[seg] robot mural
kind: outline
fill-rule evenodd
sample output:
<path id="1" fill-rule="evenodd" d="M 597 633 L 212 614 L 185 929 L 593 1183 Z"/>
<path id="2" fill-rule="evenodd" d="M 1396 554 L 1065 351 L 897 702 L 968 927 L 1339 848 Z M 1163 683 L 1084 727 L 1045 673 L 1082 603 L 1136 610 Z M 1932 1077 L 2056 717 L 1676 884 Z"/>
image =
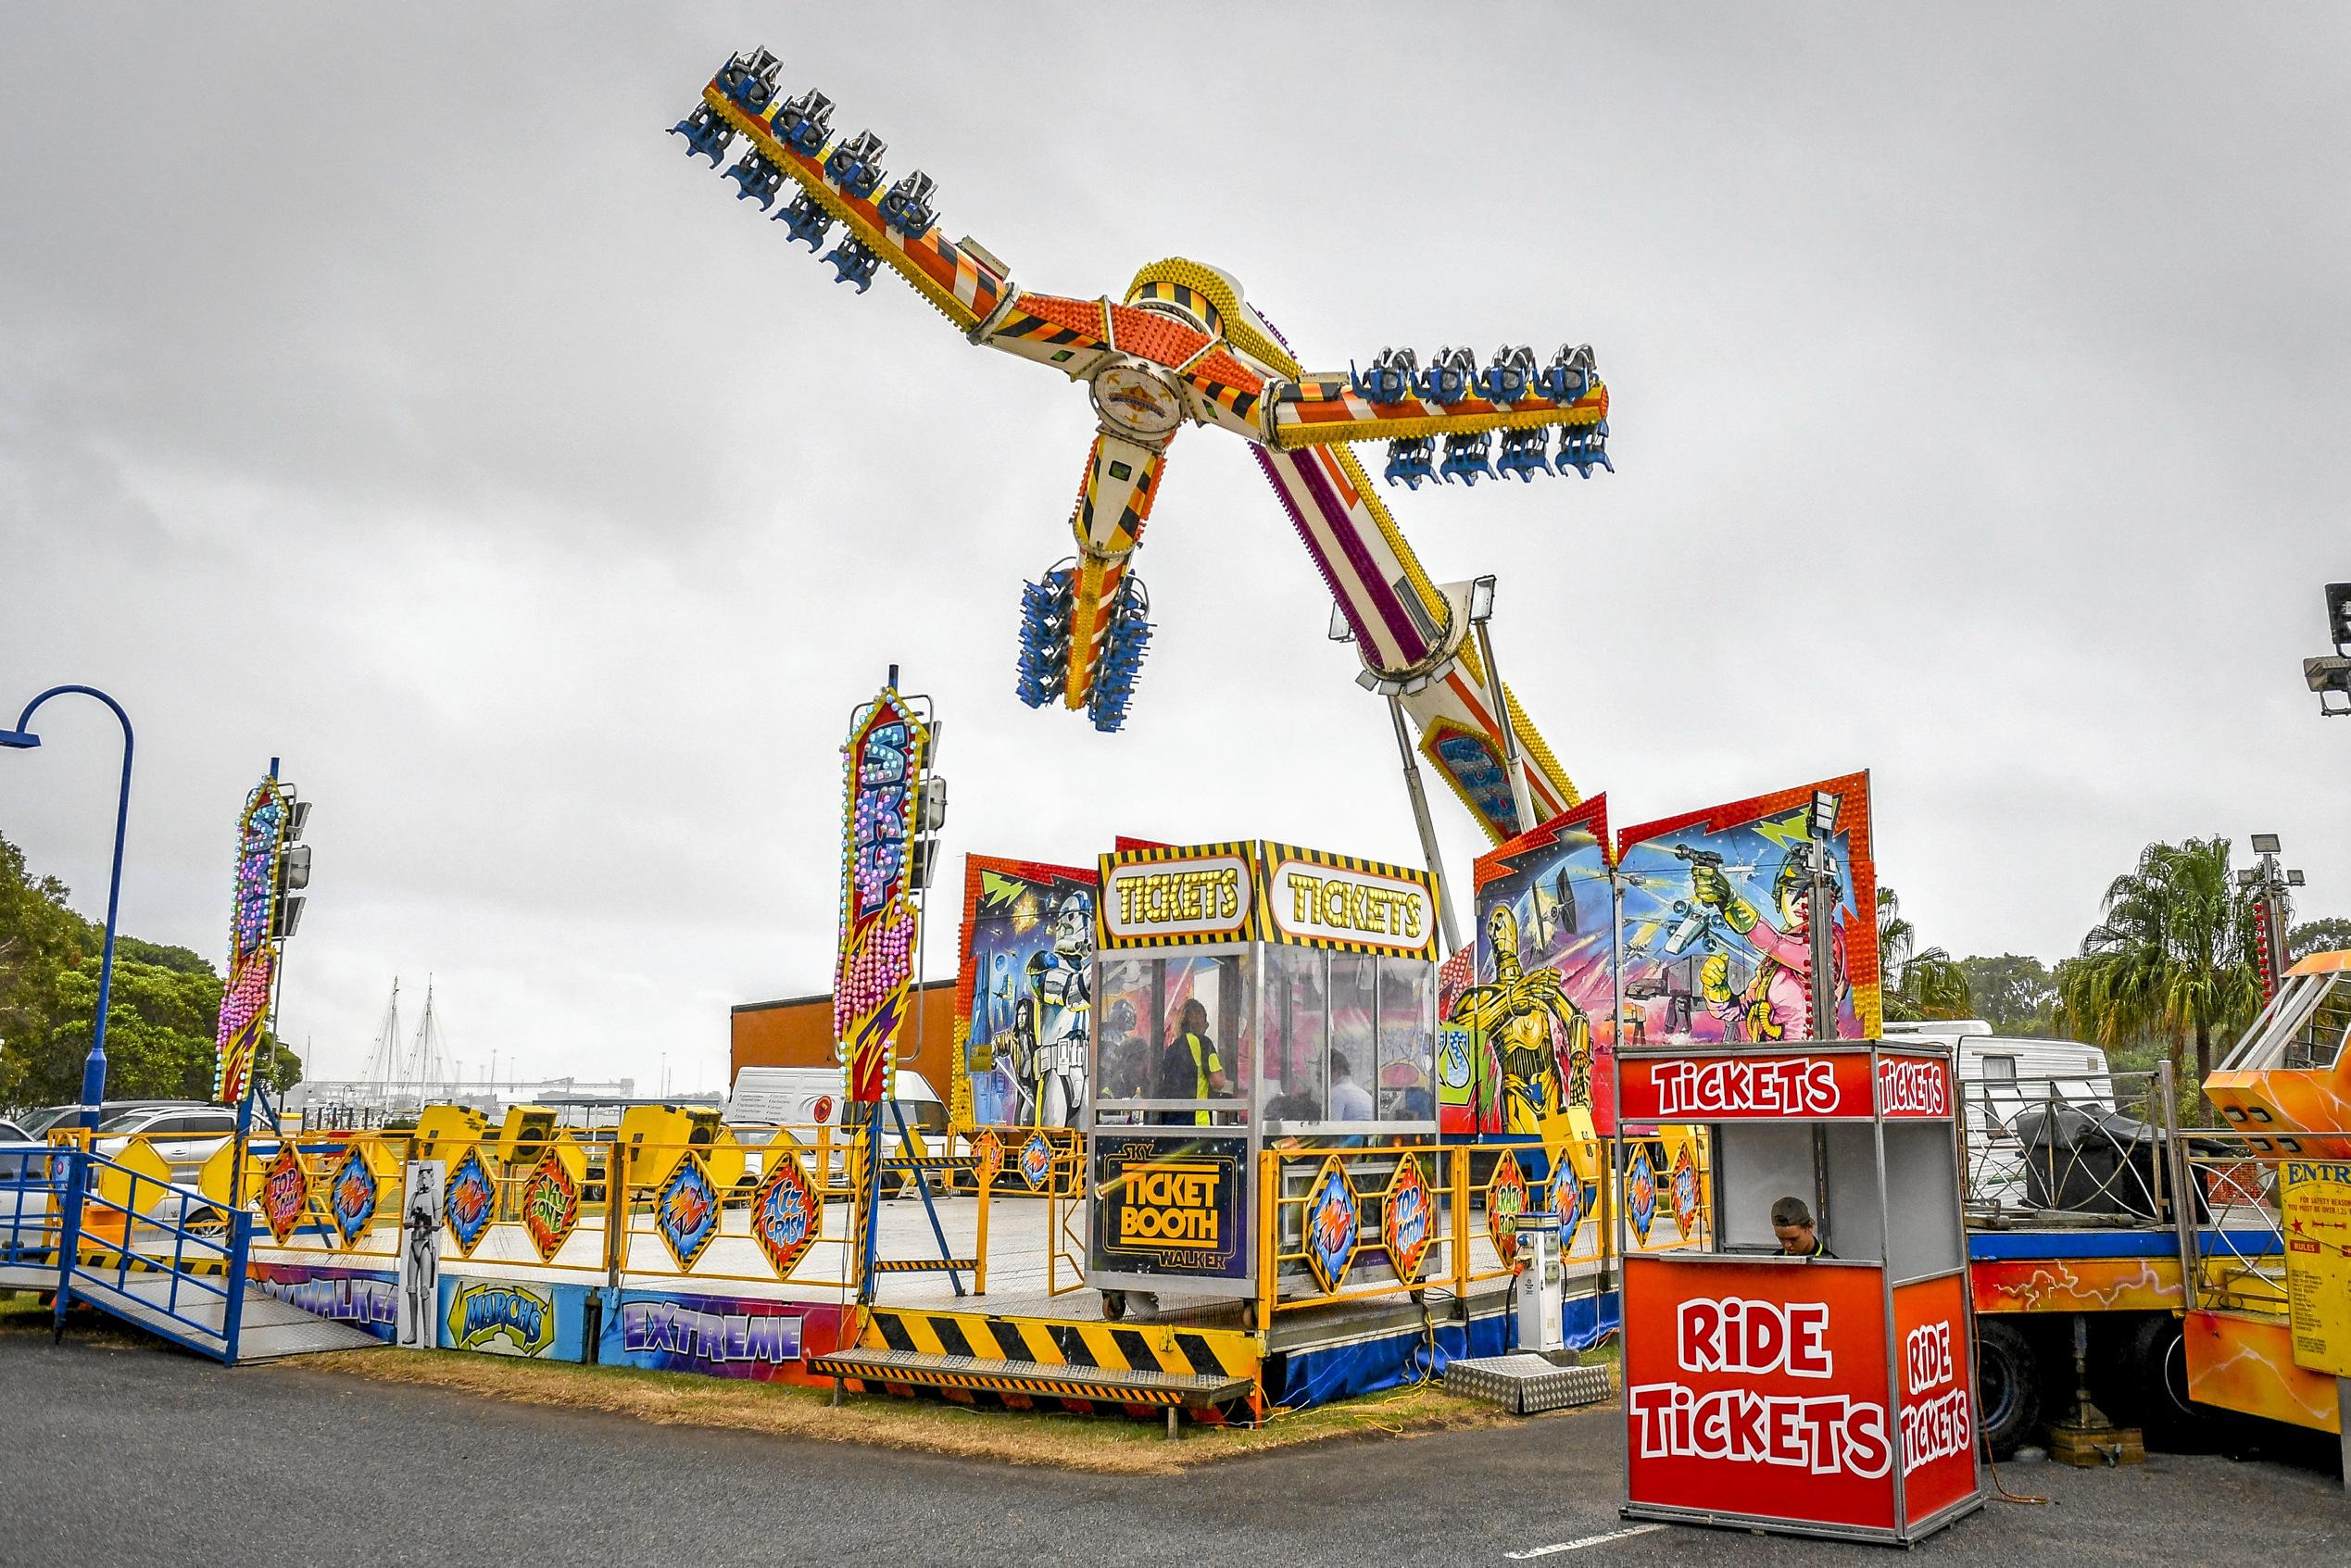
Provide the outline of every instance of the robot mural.
<path id="1" fill-rule="evenodd" d="M 1837 1037 L 1876 1037 L 1880 1028 L 1867 774 L 1855 774 L 1624 829 L 1612 843 L 1603 796 L 1478 859 L 1475 873 L 1480 932 L 1476 974 L 1446 1013 L 1453 1023 L 1474 1025 L 1483 1056 L 1473 1057 L 1469 1085 L 1445 1083 L 1463 1129 L 1547 1135 L 1554 1116 L 1587 1107 L 1601 1132 L 1614 1125 L 1606 1093 L 1616 1044 L 1695 1040 L 1764 1043 L 1813 1037 L 1808 859 L 1809 814 L 1816 789 L 1837 795 L 1842 806 L 1829 843 Z M 1613 964 L 1622 962 L 1622 1013 L 1611 1028 L 1617 994 Z M 1499 1079 L 1498 1097 L 1479 1092 Z"/>
<path id="2" fill-rule="evenodd" d="M 1149 598 L 1132 566 L 1161 485 L 1169 445 L 1187 423 L 1221 429 L 1248 442 L 1338 604 L 1366 669 L 1362 684 L 1398 699 L 1412 719 L 1419 749 L 1497 843 L 1573 807 L 1578 792 L 1509 692 L 1493 679 L 1472 632 L 1473 584 L 1430 582 L 1349 445 L 1385 440 L 1390 484 L 1606 469 L 1608 396 L 1588 347 L 1563 347 L 1544 364 L 1525 345 L 1502 348 L 1482 370 L 1468 348 L 1442 347 L 1424 364 L 1412 349 L 1382 349 L 1364 369 L 1310 373 L 1226 272 L 1179 257 L 1143 267 L 1119 299 L 1063 297 L 1017 288 L 1004 264 L 969 237 L 950 242 L 936 220 L 931 177 L 916 170 L 885 185 L 884 144 L 869 131 L 836 135 L 830 100 L 813 89 L 785 97 L 776 57 L 763 49 L 730 58 L 674 132 L 718 169 L 739 139 L 745 146 L 725 174 L 764 210 L 793 188 L 775 218 L 788 237 L 823 251 L 840 280 L 865 291 L 880 267 L 891 269 L 972 342 L 1056 370 L 1087 386 L 1098 424 L 1071 518 L 1076 550 L 1023 589 L 1018 693 L 1027 705 L 1084 709 L 1099 730 L 1123 724 L 1150 631 Z"/>
<path id="3" fill-rule="evenodd" d="M 1090 991 L 1094 947 L 1094 872 L 1086 870 L 973 856 L 966 859 L 966 903 L 959 1012 L 974 1125 L 1076 1126 L 1083 1105 L 1092 1015 Z"/>

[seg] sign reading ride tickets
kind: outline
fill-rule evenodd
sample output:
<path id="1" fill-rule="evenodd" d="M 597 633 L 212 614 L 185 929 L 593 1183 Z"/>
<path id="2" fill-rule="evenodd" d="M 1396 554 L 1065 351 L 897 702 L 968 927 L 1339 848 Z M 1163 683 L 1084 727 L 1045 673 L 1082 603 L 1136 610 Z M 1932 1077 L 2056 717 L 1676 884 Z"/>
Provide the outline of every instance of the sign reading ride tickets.
<path id="1" fill-rule="evenodd" d="M 1634 1503 L 1865 1529 L 1889 1529 L 1895 1524 L 1892 1481 L 1897 1429 L 1889 1407 L 1882 1277 L 1874 1267 L 1677 1261 L 1634 1256 L 1625 1259 L 1623 1314 L 1627 1369 L 1641 1369 L 1626 1388 L 1629 1498 Z"/>
<path id="2" fill-rule="evenodd" d="M 1881 1270 L 1872 1265 L 1718 1262 L 1633 1257 L 1626 1259 L 1624 1315 L 1626 1344 L 1628 1495 L 1634 1504 L 1783 1521 L 1808 1528 L 1878 1532 L 1895 1529 L 1898 1478 L 1903 1524 L 1915 1526 L 1976 1494 L 1974 1411 L 1963 1274 L 1952 1273 L 1895 1287 L 1889 1325 Z M 1896 1383 L 1888 1383 L 1889 1329 Z"/>

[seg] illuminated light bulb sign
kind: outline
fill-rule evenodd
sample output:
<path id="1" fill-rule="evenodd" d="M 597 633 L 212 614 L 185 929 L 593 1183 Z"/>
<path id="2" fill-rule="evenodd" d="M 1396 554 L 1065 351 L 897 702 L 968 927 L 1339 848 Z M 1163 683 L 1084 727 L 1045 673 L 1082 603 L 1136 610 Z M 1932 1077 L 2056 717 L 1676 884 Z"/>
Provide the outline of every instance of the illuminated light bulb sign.
<path id="1" fill-rule="evenodd" d="M 275 774 L 266 777 L 250 791 L 239 818 L 239 843 L 233 897 L 232 935 L 227 980 L 218 1022 L 214 1098 L 235 1105 L 246 1093 L 261 1032 L 267 1021 L 275 960 L 270 941 L 276 901 L 275 867 L 285 827 L 285 812 Z"/>
<path id="2" fill-rule="evenodd" d="M 895 1040 L 905 1017 L 919 933 L 918 912 L 910 884 L 913 831 L 931 739 L 929 729 L 893 687 L 886 685 L 875 698 L 857 709 L 844 753 L 844 845 L 839 946 L 836 970 L 834 1024 L 847 1063 L 850 1099 L 870 1105 L 885 1098 Z"/>

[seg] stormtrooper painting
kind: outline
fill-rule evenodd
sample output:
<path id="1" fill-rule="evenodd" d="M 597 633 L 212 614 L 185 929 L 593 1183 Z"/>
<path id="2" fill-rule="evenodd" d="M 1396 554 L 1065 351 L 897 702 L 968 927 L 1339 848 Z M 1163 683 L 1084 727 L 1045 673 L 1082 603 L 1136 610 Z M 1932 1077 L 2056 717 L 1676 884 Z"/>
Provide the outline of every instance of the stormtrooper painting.
<path id="1" fill-rule="evenodd" d="M 1026 966 L 1022 1022 L 1027 1063 L 1016 1065 L 1034 1107 L 1034 1126 L 1077 1127 L 1086 1097 L 1094 950 L 1092 897 L 1083 892 L 1065 893 L 1052 912 L 1049 944 L 1031 956 Z"/>
<path id="2" fill-rule="evenodd" d="M 960 961 L 962 1007 L 972 1120 L 975 1125 L 1011 1128 L 1075 1127 L 1081 1121 L 1092 1071 L 1088 1054 L 1097 1030 L 1091 1010 L 1096 915 L 1095 873 L 1084 869 L 972 855 L 966 861 L 966 914 Z"/>
<path id="3" fill-rule="evenodd" d="M 409 1162 L 405 1167 L 398 1277 L 399 1315 L 396 1343 L 402 1348 L 431 1349 L 437 1348 L 439 1303 L 438 1261 L 446 1162 L 436 1160 Z"/>

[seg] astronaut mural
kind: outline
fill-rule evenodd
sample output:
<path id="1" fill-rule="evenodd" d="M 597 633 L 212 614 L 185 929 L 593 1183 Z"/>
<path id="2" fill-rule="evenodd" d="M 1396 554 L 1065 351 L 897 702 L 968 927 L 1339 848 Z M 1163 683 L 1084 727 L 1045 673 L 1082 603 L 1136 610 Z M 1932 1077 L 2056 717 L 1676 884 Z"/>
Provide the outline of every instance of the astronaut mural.
<path id="1" fill-rule="evenodd" d="M 1764 1044 L 1813 1037 L 1808 827 L 1815 790 L 1834 794 L 1841 807 L 1829 847 L 1828 884 L 1833 906 L 1835 1034 L 1842 1038 L 1875 1037 L 1881 1030 L 1867 773 L 1858 773 L 1627 828 L 1611 844 L 1604 797 L 1596 798 L 1478 859 L 1475 876 L 1479 921 L 1476 974 L 1445 1011 L 1451 1022 L 1475 1026 L 1465 1089 L 1440 1073 L 1455 1125 L 1481 1132 L 1552 1135 L 1569 1108 L 1587 1107 L 1601 1132 L 1614 1125 L 1608 1093 L 1616 1045 L 1698 1040 Z M 1616 909 L 1623 971 L 1623 1015 L 1613 1022 L 1612 908 Z"/>
<path id="2" fill-rule="evenodd" d="M 974 1125 L 1076 1127 L 1083 1109 L 1092 1020 L 1091 983 L 1096 873 L 1090 870 L 975 856 L 968 857 L 958 1010 Z"/>

